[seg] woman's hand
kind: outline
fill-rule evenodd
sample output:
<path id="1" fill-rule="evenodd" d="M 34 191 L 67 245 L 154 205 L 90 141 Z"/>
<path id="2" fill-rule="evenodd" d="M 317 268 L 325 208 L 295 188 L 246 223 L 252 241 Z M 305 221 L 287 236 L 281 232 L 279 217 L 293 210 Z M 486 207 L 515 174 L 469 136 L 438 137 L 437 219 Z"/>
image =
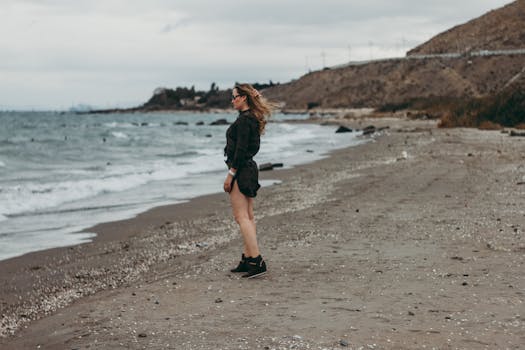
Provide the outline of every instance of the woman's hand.
<path id="1" fill-rule="evenodd" d="M 233 176 L 230 174 L 228 174 L 224 182 L 223 188 L 225 192 L 230 193 L 232 188 L 231 183 L 232 185 Z"/>
<path id="2" fill-rule="evenodd" d="M 232 189 L 232 183 L 233 179 L 235 176 L 237 169 L 231 168 L 228 170 L 228 174 L 224 182 L 223 188 L 225 192 L 230 193 Z"/>

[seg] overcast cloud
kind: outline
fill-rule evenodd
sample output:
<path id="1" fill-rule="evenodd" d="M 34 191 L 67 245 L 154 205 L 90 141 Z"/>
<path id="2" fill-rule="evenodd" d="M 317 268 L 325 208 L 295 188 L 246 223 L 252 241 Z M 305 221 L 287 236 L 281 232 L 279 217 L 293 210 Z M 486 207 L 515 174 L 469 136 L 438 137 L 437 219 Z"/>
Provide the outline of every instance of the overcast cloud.
<path id="1" fill-rule="evenodd" d="M 345 63 L 349 60 L 366 60 L 372 58 L 403 56 L 407 50 L 450 28 L 511 2 L 507 0 L 430 0 L 426 1 L 406 0 L 320 0 L 316 1 L 284 0 L 142 0 L 0 0 L 0 109 L 66 109 L 77 104 L 87 104 L 99 107 L 132 106 L 145 102 L 156 87 L 194 86 L 206 90 L 214 81 L 222 88 L 230 87 L 235 81 L 257 82 L 285 82 L 299 77 L 309 70 Z"/>

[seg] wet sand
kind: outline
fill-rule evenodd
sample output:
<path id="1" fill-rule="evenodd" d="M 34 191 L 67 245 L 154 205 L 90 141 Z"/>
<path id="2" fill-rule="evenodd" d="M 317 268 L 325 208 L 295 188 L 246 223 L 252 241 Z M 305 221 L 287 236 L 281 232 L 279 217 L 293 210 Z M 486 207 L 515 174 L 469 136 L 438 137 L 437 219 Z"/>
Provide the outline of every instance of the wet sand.
<path id="1" fill-rule="evenodd" d="M 263 188 L 256 200 L 256 216 L 261 249 L 270 269 L 266 276 L 248 281 L 228 272 L 237 263 L 242 243 L 225 194 L 201 197 L 184 204 L 156 208 L 130 220 L 99 225 L 94 230 L 100 234 L 93 243 L 50 250 L 0 262 L 1 330 L 0 349 L 425 349 L 521 349 L 525 343 L 525 236 L 525 138 L 511 137 L 500 132 L 469 129 L 437 129 L 434 122 L 387 118 L 343 120 L 350 126 L 390 126 L 366 144 L 333 152 L 330 157 L 304 166 L 262 174 L 262 178 L 283 180 L 279 185 Z"/>

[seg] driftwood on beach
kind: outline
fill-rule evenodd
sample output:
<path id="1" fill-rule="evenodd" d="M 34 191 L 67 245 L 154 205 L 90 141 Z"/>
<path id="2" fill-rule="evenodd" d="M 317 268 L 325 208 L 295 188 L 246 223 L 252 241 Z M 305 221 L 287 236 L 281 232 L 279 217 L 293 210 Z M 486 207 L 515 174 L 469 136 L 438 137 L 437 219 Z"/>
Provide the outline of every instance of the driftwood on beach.
<path id="1" fill-rule="evenodd" d="M 269 163 L 264 163 L 259 165 L 259 171 L 267 171 L 275 169 L 273 168 L 278 168 L 283 167 L 283 163 L 273 163 L 267 162 Z"/>

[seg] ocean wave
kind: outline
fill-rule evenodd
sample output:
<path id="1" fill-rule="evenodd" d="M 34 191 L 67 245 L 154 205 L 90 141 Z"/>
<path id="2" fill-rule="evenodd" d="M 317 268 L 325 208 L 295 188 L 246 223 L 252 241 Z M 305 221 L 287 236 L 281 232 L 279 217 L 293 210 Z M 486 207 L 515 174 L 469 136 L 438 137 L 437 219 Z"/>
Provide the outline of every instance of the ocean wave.
<path id="1" fill-rule="evenodd" d="M 7 140 L 0 140 L 0 146 L 3 146 L 16 145 L 16 142 L 14 142 L 11 140 L 5 139 Z"/>
<path id="2" fill-rule="evenodd" d="M 190 174 L 201 173 L 223 168 L 224 164 L 220 158 L 207 156 L 193 157 L 187 166 L 181 166 L 175 163 L 166 161 L 159 161 L 149 164 L 129 165 L 111 168 L 103 174 L 99 174 L 96 178 L 88 178 L 58 182 L 53 182 L 42 184 L 31 182 L 20 185 L 4 187 L 0 195 L 0 215 L 20 215 L 26 213 L 38 213 L 68 203 L 86 199 L 109 193 L 121 192 L 139 187 L 154 181 L 163 181 L 183 178 Z"/>
<path id="3" fill-rule="evenodd" d="M 145 126 L 151 127 L 166 126 L 166 124 L 164 123 L 141 122 L 118 122 L 114 121 L 116 122 L 110 122 L 102 124 L 104 127 L 111 128 L 130 128 L 143 127 L 147 127 Z M 98 126 L 97 127 L 101 126 L 101 124 L 94 124 L 94 126 Z"/>
<path id="4" fill-rule="evenodd" d="M 129 137 L 128 135 L 122 132 L 113 132 L 111 133 L 114 137 L 124 139 L 128 139 Z"/>
<path id="5" fill-rule="evenodd" d="M 125 208 L 129 207 L 129 204 L 114 204 L 116 205 L 111 205 L 89 206 L 63 209 L 51 210 L 42 210 L 38 212 L 29 212 L 17 214 L 11 214 L 7 216 L 4 216 L 5 219 L 12 218 L 27 216 L 37 216 L 55 214 L 60 214 L 80 212 L 91 211 L 106 209 L 110 209 Z"/>
<path id="6" fill-rule="evenodd" d="M 299 127 L 295 125 L 285 124 L 279 124 L 277 125 L 271 125 L 273 130 L 269 130 L 268 135 L 263 137 L 261 140 L 261 149 L 263 149 L 265 153 L 272 153 L 279 154 L 284 150 L 293 150 L 298 143 L 311 142 L 319 137 L 320 128 L 319 130 L 316 125 L 310 125 Z"/>
<path id="7" fill-rule="evenodd" d="M 56 209 L 60 210 L 74 202 L 90 201 L 94 198 L 103 195 L 137 189 L 151 182 L 176 180 L 187 177 L 190 184 L 192 175 L 209 174 L 224 170 L 225 166 L 222 155 L 223 142 L 215 141 L 203 145 L 195 136 L 177 137 L 178 143 L 160 147 L 158 152 L 146 153 L 134 146 L 120 150 L 123 156 L 141 160 L 120 165 L 121 158 L 104 160 L 96 153 L 92 162 L 100 164 L 79 163 L 77 167 L 53 168 L 37 180 L 33 175 L 25 180 L 21 179 L 17 186 L 3 187 L 0 193 L 0 215 L 17 215 L 27 213 L 37 213 Z M 301 125 L 274 124 L 269 126 L 268 132 L 262 139 L 261 151 L 256 158 L 258 163 L 279 161 L 291 164 L 306 159 L 306 150 L 315 150 L 310 157 L 317 158 L 322 150 L 334 146 L 327 140 L 343 138 L 334 134 L 333 128 L 310 125 Z M 108 131 L 108 135 L 122 139 L 130 137 L 121 131 Z M 74 159 L 75 154 L 71 154 L 70 159 Z M 150 144 L 143 144 L 147 148 Z M 124 200 L 129 201 L 131 197 Z"/>
<path id="8" fill-rule="evenodd" d="M 104 193 L 123 191 L 148 182 L 148 176 L 143 176 L 136 174 L 125 176 L 115 176 L 102 179 L 87 179 L 75 181 L 67 181 L 43 184 L 29 183 L 17 186 L 5 187 L 2 193 L 0 193 L 0 206 L 2 209 L 1 215 L 17 215 L 30 212 L 37 212 L 46 210 L 49 208 L 56 207 L 68 202 L 72 202 L 92 197 Z"/>
<path id="9" fill-rule="evenodd" d="M 162 153 L 160 154 L 156 154 L 156 156 L 163 158 L 179 158 L 183 157 L 194 156 L 199 154 L 199 152 L 195 151 L 188 151 L 184 152 L 171 154 Z"/>
<path id="10" fill-rule="evenodd" d="M 135 125 L 133 124 L 128 122 L 111 122 L 107 123 L 104 123 L 103 126 L 104 126 L 108 128 L 133 128 L 139 125 Z M 102 124 L 94 124 L 95 127 L 100 127 L 101 125 Z"/>

